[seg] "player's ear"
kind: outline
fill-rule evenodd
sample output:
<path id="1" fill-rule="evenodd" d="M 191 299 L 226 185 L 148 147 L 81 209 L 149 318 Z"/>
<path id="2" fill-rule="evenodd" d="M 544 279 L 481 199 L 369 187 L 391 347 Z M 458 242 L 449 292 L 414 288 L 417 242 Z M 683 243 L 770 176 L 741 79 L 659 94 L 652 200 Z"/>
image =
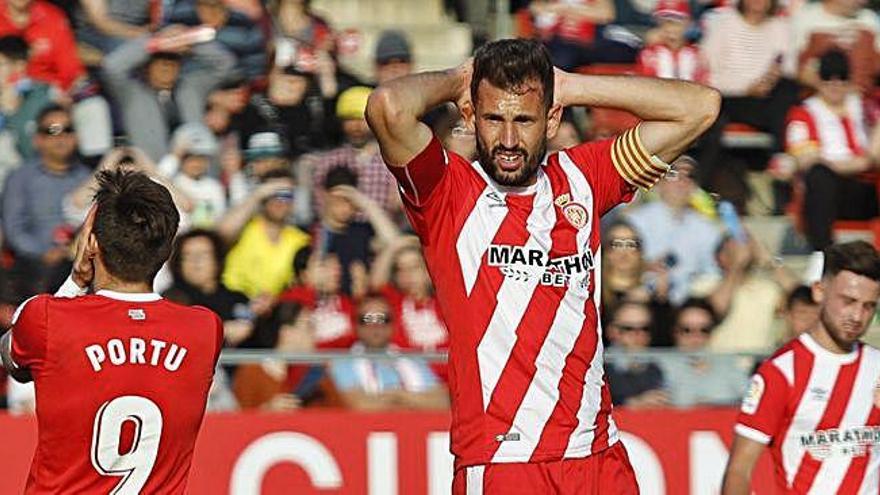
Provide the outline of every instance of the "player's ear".
<path id="1" fill-rule="evenodd" d="M 824 278 L 813 283 L 811 287 L 812 291 L 812 298 L 815 303 L 820 304 L 823 302 L 825 294 L 825 283 Z"/>
<path id="2" fill-rule="evenodd" d="M 547 122 L 546 139 L 553 139 L 556 135 L 560 126 L 563 110 L 561 105 L 554 103 L 547 112 Z"/>
<path id="3" fill-rule="evenodd" d="M 470 99 L 460 104 L 459 109 L 464 122 L 469 131 L 475 132 L 475 109 L 473 104 Z"/>
<path id="4" fill-rule="evenodd" d="M 97 239 L 94 233 L 90 233 L 88 238 L 86 242 L 86 257 L 90 259 L 96 258 L 100 251 Z"/>

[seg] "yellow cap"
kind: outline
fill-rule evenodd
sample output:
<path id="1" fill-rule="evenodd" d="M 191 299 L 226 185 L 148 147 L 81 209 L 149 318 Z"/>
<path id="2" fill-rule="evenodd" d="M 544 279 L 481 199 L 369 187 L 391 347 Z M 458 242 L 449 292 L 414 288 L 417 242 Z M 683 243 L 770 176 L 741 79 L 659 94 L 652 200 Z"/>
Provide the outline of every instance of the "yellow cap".
<path id="1" fill-rule="evenodd" d="M 338 118 L 342 120 L 353 119 L 360 119 L 364 118 L 368 98 L 372 90 L 371 88 L 363 86 L 354 86 L 344 91 L 339 95 L 336 106 L 336 114 Z"/>

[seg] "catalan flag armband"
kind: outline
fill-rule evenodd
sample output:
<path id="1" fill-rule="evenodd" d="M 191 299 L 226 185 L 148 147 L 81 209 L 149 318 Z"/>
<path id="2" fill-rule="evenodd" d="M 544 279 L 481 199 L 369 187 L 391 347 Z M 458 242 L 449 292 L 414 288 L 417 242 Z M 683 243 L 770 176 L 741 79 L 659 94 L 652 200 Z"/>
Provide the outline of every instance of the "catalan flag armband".
<path id="1" fill-rule="evenodd" d="M 650 154 L 644 147 L 639 137 L 638 126 L 626 131 L 615 139 L 611 149 L 612 161 L 615 168 L 624 180 L 633 186 L 645 189 L 650 189 L 666 174 L 670 166 L 655 155 Z"/>

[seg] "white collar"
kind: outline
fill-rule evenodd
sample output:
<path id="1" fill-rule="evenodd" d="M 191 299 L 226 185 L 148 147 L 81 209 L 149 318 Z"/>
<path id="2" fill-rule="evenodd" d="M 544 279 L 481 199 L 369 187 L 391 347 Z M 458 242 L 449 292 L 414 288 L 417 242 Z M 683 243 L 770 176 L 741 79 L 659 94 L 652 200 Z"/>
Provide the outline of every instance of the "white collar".
<path id="1" fill-rule="evenodd" d="M 843 354 L 835 353 L 828 350 L 821 346 L 812 336 L 805 332 L 799 336 L 800 342 L 810 351 L 815 355 L 820 355 L 839 362 L 841 365 L 852 364 L 858 357 L 859 351 L 861 346 L 861 342 L 857 342 L 853 345 L 853 349 L 849 353 Z"/>
<path id="2" fill-rule="evenodd" d="M 125 293 L 103 289 L 97 291 L 96 294 L 97 295 L 117 300 L 131 302 L 153 302 L 163 299 L 160 295 L 153 292 L 151 293 Z"/>
<path id="3" fill-rule="evenodd" d="M 536 172 L 536 182 L 527 186 L 516 187 L 514 186 L 506 186 L 499 184 L 486 173 L 477 159 L 470 163 L 472 167 L 485 181 L 489 185 L 495 190 L 506 195 L 528 195 L 538 192 L 539 188 L 543 186 L 545 175 L 544 169 L 549 155 L 545 155 L 541 163 Z"/>

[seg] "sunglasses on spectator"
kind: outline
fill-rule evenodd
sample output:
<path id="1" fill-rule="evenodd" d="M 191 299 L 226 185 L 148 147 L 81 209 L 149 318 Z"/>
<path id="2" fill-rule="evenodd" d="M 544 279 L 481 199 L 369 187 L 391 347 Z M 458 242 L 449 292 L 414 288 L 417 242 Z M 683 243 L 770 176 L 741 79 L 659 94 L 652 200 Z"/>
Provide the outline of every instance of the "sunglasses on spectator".
<path id="1" fill-rule="evenodd" d="M 59 124 L 51 124 L 44 127 L 40 127 L 38 130 L 39 133 L 44 135 L 57 136 L 64 134 L 71 134 L 74 132 L 74 128 L 71 126 L 66 126 Z"/>
<path id="2" fill-rule="evenodd" d="M 649 331 L 649 325 L 633 325 L 613 323 L 615 324 L 612 324 L 623 332 L 641 331 L 645 331 L 645 332 Z"/>
<path id="3" fill-rule="evenodd" d="M 701 333 L 705 335 L 709 335 L 712 332 L 712 328 L 708 326 L 702 326 L 694 327 L 678 325 L 677 327 L 677 331 L 684 334 L 688 334 Z"/>
<path id="4" fill-rule="evenodd" d="M 628 238 L 619 238 L 615 239 L 612 239 L 609 244 L 611 249 L 618 250 L 639 250 L 641 247 L 641 243 L 638 239 Z"/>
<path id="5" fill-rule="evenodd" d="M 391 319 L 387 313 L 366 313 L 359 316 L 359 322 L 364 325 L 384 325 L 390 323 Z"/>

